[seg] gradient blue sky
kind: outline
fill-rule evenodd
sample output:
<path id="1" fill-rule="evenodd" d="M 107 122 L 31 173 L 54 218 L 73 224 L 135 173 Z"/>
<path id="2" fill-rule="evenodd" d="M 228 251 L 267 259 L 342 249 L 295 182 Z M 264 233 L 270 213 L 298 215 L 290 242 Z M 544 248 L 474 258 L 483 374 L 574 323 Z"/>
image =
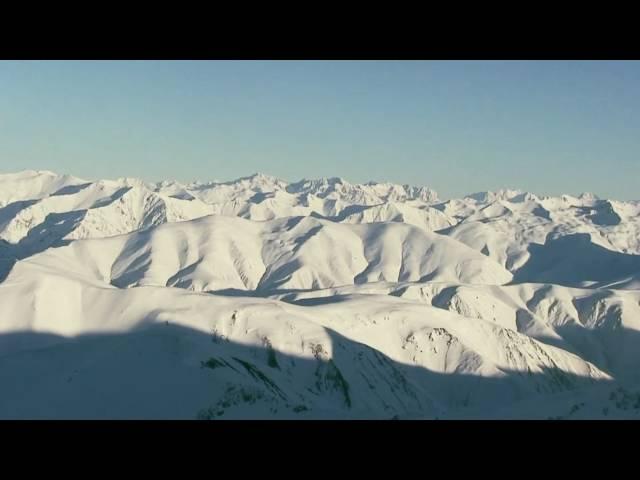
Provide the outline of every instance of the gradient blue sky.
<path id="1" fill-rule="evenodd" d="M 289 180 L 337 175 L 355 183 L 371 180 L 428 185 L 445 197 L 506 187 L 548 194 L 591 192 L 618 199 L 640 199 L 640 62 L 391 61 L 282 62 L 256 61 L 128 61 L 24 62 L 0 61 L 0 172 L 41 168 L 88 178 L 140 177 L 146 180 L 175 179 L 227 180 L 259 171 Z"/>

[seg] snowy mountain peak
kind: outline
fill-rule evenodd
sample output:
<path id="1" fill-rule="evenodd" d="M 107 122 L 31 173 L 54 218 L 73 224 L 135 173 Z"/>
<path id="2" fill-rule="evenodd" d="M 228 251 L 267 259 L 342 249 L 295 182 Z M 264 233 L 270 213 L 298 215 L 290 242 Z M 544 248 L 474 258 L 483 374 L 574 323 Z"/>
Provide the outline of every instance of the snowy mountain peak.
<path id="1" fill-rule="evenodd" d="M 136 178 L 90 181 L 33 169 L 0 177 L 0 418 L 488 418 L 578 418 L 640 418 L 640 373 L 640 203 L 600 200 L 593 195 L 542 197 L 518 190 L 483 192 L 437 203 L 437 193 L 427 188 L 383 182 L 353 184 L 337 176 L 291 183 L 260 173 L 228 182 L 192 182 L 164 181 L 148 184 Z"/>
<path id="2" fill-rule="evenodd" d="M 249 181 L 249 182 L 258 184 L 262 183 L 267 184 L 276 184 L 282 182 L 278 177 L 273 176 L 258 172 L 257 172 L 248 176 L 239 178 L 226 183 L 237 183 L 245 181 Z"/>
<path id="3" fill-rule="evenodd" d="M 537 198 L 532 194 L 521 190 L 505 189 L 501 189 L 496 191 L 489 191 L 479 192 L 468 195 L 465 197 L 480 203 L 488 203 L 500 200 L 512 201 L 511 200 L 521 201 L 526 198 Z"/>
<path id="4" fill-rule="evenodd" d="M 132 187 L 145 188 L 149 188 L 151 184 L 148 184 L 142 180 L 137 178 L 131 177 L 121 177 L 116 180 L 116 182 L 124 186 Z"/>
<path id="5" fill-rule="evenodd" d="M 593 193 L 587 192 L 582 192 L 578 197 L 578 199 L 586 201 L 596 201 L 601 199 L 598 196 Z"/>
<path id="6" fill-rule="evenodd" d="M 287 191 L 291 193 L 305 193 L 322 194 L 327 192 L 334 191 L 342 185 L 350 185 L 346 181 L 339 177 L 327 177 L 329 178 L 309 179 L 303 179 L 299 181 L 291 183 L 287 186 Z"/>

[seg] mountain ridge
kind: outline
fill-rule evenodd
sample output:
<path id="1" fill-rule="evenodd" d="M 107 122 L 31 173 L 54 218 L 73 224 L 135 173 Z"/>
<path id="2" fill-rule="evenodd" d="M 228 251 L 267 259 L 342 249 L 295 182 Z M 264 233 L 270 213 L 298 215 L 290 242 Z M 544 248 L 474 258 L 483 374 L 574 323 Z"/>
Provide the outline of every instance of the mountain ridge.
<path id="1" fill-rule="evenodd" d="M 443 201 L 429 188 L 383 182 L 352 184 L 340 177 L 290 182 L 259 173 L 227 182 L 147 182 L 130 177 L 91 181 L 42 169 L 0 175 L 0 389 L 0 418 L 376 418 L 640 418 L 640 243 L 640 202 L 602 199 L 592 194 L 545 196 L 508 188 Z"/>

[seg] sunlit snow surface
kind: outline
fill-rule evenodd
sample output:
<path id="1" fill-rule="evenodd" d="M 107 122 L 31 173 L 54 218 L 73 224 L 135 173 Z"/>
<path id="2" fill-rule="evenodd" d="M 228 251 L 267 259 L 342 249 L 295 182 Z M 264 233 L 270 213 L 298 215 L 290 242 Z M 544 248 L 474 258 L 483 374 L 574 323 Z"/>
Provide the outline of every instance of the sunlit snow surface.
<path id="1" fill-rule="evenodd" d="M 542 197 L 519 191 L 484 192 L 445 201 L 430 189 L 386 183 L 352 184 L 340 178 L 287 182 L 260 174 L 230 182 L 146 183 L 132 178 L 92 181 L 45 171 L 25 171 L 0 177 L 0 418 L 289 418 L 293 419 L 602 418 L 637 418 L 640 411 L 640 203 L 598 199 L 593 195 Z"/>

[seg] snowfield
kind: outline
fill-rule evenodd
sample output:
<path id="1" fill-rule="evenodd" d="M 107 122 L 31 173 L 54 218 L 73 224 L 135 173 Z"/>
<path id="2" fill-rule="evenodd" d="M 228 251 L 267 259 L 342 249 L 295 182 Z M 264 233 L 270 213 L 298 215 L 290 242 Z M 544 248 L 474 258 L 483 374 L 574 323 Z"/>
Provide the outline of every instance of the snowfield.
<path id="1" fill-rule="evenodd" d="M 477 193 L 458 199 L 442 200 L 429 188 L 383 183 L 353 184 L 339 178 L 288 182 L 260 174 L 228 182 L 148 183 L 132 178 L 92 181 L 46 171 L 25 171 L 0 175 L 0 418 L 281 419 L 640 418 L 640 202 L 604 200 L 591 195 L 547 197 L 511 190 Z"/>

